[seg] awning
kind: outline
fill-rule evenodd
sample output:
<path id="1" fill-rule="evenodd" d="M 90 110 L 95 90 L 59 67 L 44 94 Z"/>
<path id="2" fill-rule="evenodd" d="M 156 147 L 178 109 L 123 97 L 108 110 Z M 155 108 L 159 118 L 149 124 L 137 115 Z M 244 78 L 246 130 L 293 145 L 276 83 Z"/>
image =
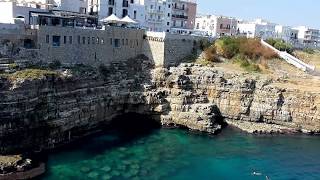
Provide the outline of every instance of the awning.
<path id="1" fill-rule="evenodd" d="M 126 16 L 120 20 L 121 23 L 132 24 L 137 24 L 137 22 L 132 19 L 128 16 Z"/>
<path id="2" fill-rule="evenodd" d="M 122 21 L 118 18 L 118 17 L 113 14 L 111 15 L 106 18 L 100 20 L 101 22 L 110 23 L 117 23 Z"/>

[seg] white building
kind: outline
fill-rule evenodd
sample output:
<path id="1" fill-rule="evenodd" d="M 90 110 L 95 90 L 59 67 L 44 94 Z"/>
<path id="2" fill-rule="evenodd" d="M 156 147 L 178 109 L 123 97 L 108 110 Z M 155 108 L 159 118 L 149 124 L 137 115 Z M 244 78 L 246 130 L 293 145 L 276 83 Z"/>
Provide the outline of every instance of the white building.
<path id="1" fill-rule="evenodd" d="M 300 27 L 293 28 L 297 30 L 298 30 L 298 36 L 299 42 L 305 45 L 318 46 L 320 46 L 320 31 L 319 29 L 315 29 L 303 26 L 300 26 Z"/>
<path id="2" fill-rule="evenodd" d="M 172 20 L 171 22 L 172 14 L 172 0 L 146 0 L 145 3 L 146 14 L 145 15 L 145 25 L 147 29 L 147 30 L 151 31 L 162 32 L 169 32 L 172 25 Z"/>
<path id="3" fill-rule="evenodd" d="M 196 17 L 195 28 L 196 31 L 200 32 L 204 35 L 215 37 L 226 36 L 232 36 L 237 34 L 237 30 L 238 22 L 236 18 L 223 16 L 209 15 L 200 15 Z"/>
<path id="4" fill-rule="evenodd" d="M 120 18 L 122 18 L 128 15 L 131 18 L 136 21 L 141 25 L 139 26 L 144 26 L 145 18 L 145 0 L 88 0 L 89 8 L 89 14 L 94 15 L 98 15 L 100 20 L 101 19 L 105 18 L 113 14 Z"/>
<path id="5" fill-rule="evenodd" d="M 31 11 L 38 12 L 46 12 L 53 7 L 53 3 L 46 3 L 45 4 L 46 0 L 26 0 L 22 1 L 0 1 L 0 13 L 1 11 L 0 19 L 0 23 L 14 24 L 18 23 L 22 23 L 29 24 L 30 17 L 30 13 Z"/>
<path id="6" fill-rule="evenodd" d="M 88 0 L 54 0 L 54 5 L 55 5 L 54 9 L 59 10 L 74 12 L 83 14 L 87 14 L 88 10 Z"/>
<path id="7" fill-rule="evenodd" d="M 248 37 L 249 38 L 251 38 L 258 37 L 263 39 L 274 38 L 276 33 L 275 29 L 276 25 L 275 23 L 271 23 L 265 20 L 260 19 L 256 19 L 256 20 L 251 22 L 243 21 L 239 21 L 238 26 L 238 33 L 239 33 Z"/>
<path id="8" fill-rule="evenodd" d="M 283 39 L 285 42 L 290 43 L 297 43 L 298 39 L 298 30 L 293 29 L 292 27 L 280 25 L 276 25 L 275 28 L 275 38 Z"/>

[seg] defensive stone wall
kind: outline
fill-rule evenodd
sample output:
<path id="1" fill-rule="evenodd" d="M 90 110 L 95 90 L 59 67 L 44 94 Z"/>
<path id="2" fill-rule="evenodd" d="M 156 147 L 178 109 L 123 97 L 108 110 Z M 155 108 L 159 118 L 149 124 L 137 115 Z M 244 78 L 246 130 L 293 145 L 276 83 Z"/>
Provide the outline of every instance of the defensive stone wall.
<path id="1" fill-rule="evenodd" d="M 174 66 L 178 64 L 186 57 L 190 55 L 199 48 L 199 42 L 205 38 L 201 37 L 186 35 L 182 35 L 166 33 L 152 32 L 146 32 L 145 37 L 143 53 L 150 59 L 153 60 L 156 66 L 161 67 L 161 66 L 166 67 Z"/>
<path id="2" fill-rule="evenodd" d="M 95 65 L 96 64 L 106 64 L 113 61 L 119 61 L 129 59 L 142 53 L 143 36 L 144 30 L 122 28 L 118 27 L 108 27 L 104 30 L 84 29 L 49 26 L 40 26 L 38 32 L 38 44 L 40 51 L 40 58 L 48 62 L 57 61 L 64 63 L 79 64 L 79 63 Z"/>
<path id="3" fill-rule="evenodd" d="M 59 61 L 65 64 L 88 64 L 93 65 L 108 64 L 133 58 L 141 54 L 145 55 L 158 67 L 168 67 L 178 65 L 183 59 L 196 51 L 199 47 L 199 42 L 204 38 L 190 35 L 180 35 L 161 32 L 145 32 L 145 30 L 116 27 L 109 26 L 102 30 L 52 26 L 39 26 L 35 29 L 29 29 L 25 27 L 16 28 L 10 26 L 13 30 L 4 29 L 0 29 L 0 35 L 5 34 L 0 39 L 8 40 L 14 44 L 14 47 L 23 47 L 27 45 L 26 48 L 36 50 L 37 54 L 29 58 L 31 60 L 41 60 L 45 62 L 50 62 Z"/>

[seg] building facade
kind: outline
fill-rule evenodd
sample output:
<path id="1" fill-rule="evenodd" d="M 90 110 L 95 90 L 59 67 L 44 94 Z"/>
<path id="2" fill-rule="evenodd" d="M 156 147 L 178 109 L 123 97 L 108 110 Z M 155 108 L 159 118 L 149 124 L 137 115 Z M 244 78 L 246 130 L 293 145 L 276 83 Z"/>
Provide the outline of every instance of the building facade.
<path id="1" fill-rule="evenodd" d="M 223 16 L 207 15 L 198 15 L 196 19 L 195 26 L 195 30 L 199 32 L 204 35 L 215 37 L 228 36 L 233 36 L 237 34 L 237 30 L 238 22 L 236 18 Z"/>
<path id="2" fill-rule="evenodd" d="M 297 43 L 298 39 L 298 33 L 299 31 L 292 28 L 292 27 L 280 25 L 276 25 L 275 28 L 275 38 L 283 39 L 285 42 L 293 44 Z"/>
<path id="3" fill-rule="evenodd" d="M 193 30 L 195 25 L 195 21 L 197 9 L 197 5 L 195 0 L 173 0 L 172 5 L 172 18 L 171 22 L 172 22 L 171 26 L 171 30 L 172 32 L 182 34 L 187 33 L 191 30 Z"/>
<path id="4" fill-rule="evenodd" d="M 139 23 L 140 27 L 144 27 L 145 21 L 145 8 L 144 4 L 145 0 L 88 0 L 88 10 L 90 15 L 97 15 L 99 19 L 102 19 L 107 17 L 113 14 L 120 18 L 127 16 Z"/>
<path id="5" fill-rule="evenodd" d="M 0 13 L 1 11 L 0 19 L 0 23 L 15 24 L 29 24 L 30 14 L 31 11 L 40 12 L 49 12 L 47 11 L 53 7 L 49 5 L 44 3 L 43 4 L 41 0 L 32 2 L 32 4 L 30 0 L 30 2 L 26 1 L 20 3 L 19 1 L 15 2 L 16 1 L 7 2 L 9 1 L 1 1 L 0 4 Z"/>
<path id="6" fill-rule="evenodd" d="M 83 14 L 87 14 L 88 12 L 88 0 L 54 0 L 55 4 L 54 9 L 59 10 L 74 12 L 80 13 Z"/>
<path id="7" fill-rule="evenodd" d="M 161 32 L 169 32 L 172 25 L 172 20 L 171 22 L 172 14 L 172 0 L 148 0 L 146 1 L 145 2 L 145 7 L 146 11 L 145 16 L 145 23 L 146 29 L 150 31 Z"/>
<path id="8" fill-rule="evenodd" d="M 311 46 L 320 46 L 320 31 L 319 29 L 315 29 L 304 26 L 300 26 L 300 27 L 293 28 L 298 31 L 298 39 L 301 44 Z"/>
<path id="9" fill-rule="evenodd" d="M 238 26 L 238 33 L 249 38 L 253 38 L 258 37 L 263 39 L 274 38 L 276 34 L 276 33 L 275 29 L 276 25 L 275 23 L 271 23 L 265 20 L 261 19 L 256 19 L 256 20 L 251 22 L 245 21 L 239 21 Z"/>

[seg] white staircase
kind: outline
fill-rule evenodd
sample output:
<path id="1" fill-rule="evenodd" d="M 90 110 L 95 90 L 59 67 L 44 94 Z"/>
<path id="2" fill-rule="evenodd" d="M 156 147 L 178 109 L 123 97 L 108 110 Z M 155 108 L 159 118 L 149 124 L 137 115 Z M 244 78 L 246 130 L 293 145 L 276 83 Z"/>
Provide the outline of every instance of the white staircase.
<path id="1" fill-rule="evenodd" d="M 288 53 L 284 51 L 280 51 L 275 48 L 263 40 L 261 40 L 261 44 L 262 44 L 267 47 L 272 49 L 274 51 L 283 59 L 290 64 L 291 64 L 296 67 L 306 72 L 314 72 L 315 70 L 315 66 L 310 65 L 304 62 Z"/>

